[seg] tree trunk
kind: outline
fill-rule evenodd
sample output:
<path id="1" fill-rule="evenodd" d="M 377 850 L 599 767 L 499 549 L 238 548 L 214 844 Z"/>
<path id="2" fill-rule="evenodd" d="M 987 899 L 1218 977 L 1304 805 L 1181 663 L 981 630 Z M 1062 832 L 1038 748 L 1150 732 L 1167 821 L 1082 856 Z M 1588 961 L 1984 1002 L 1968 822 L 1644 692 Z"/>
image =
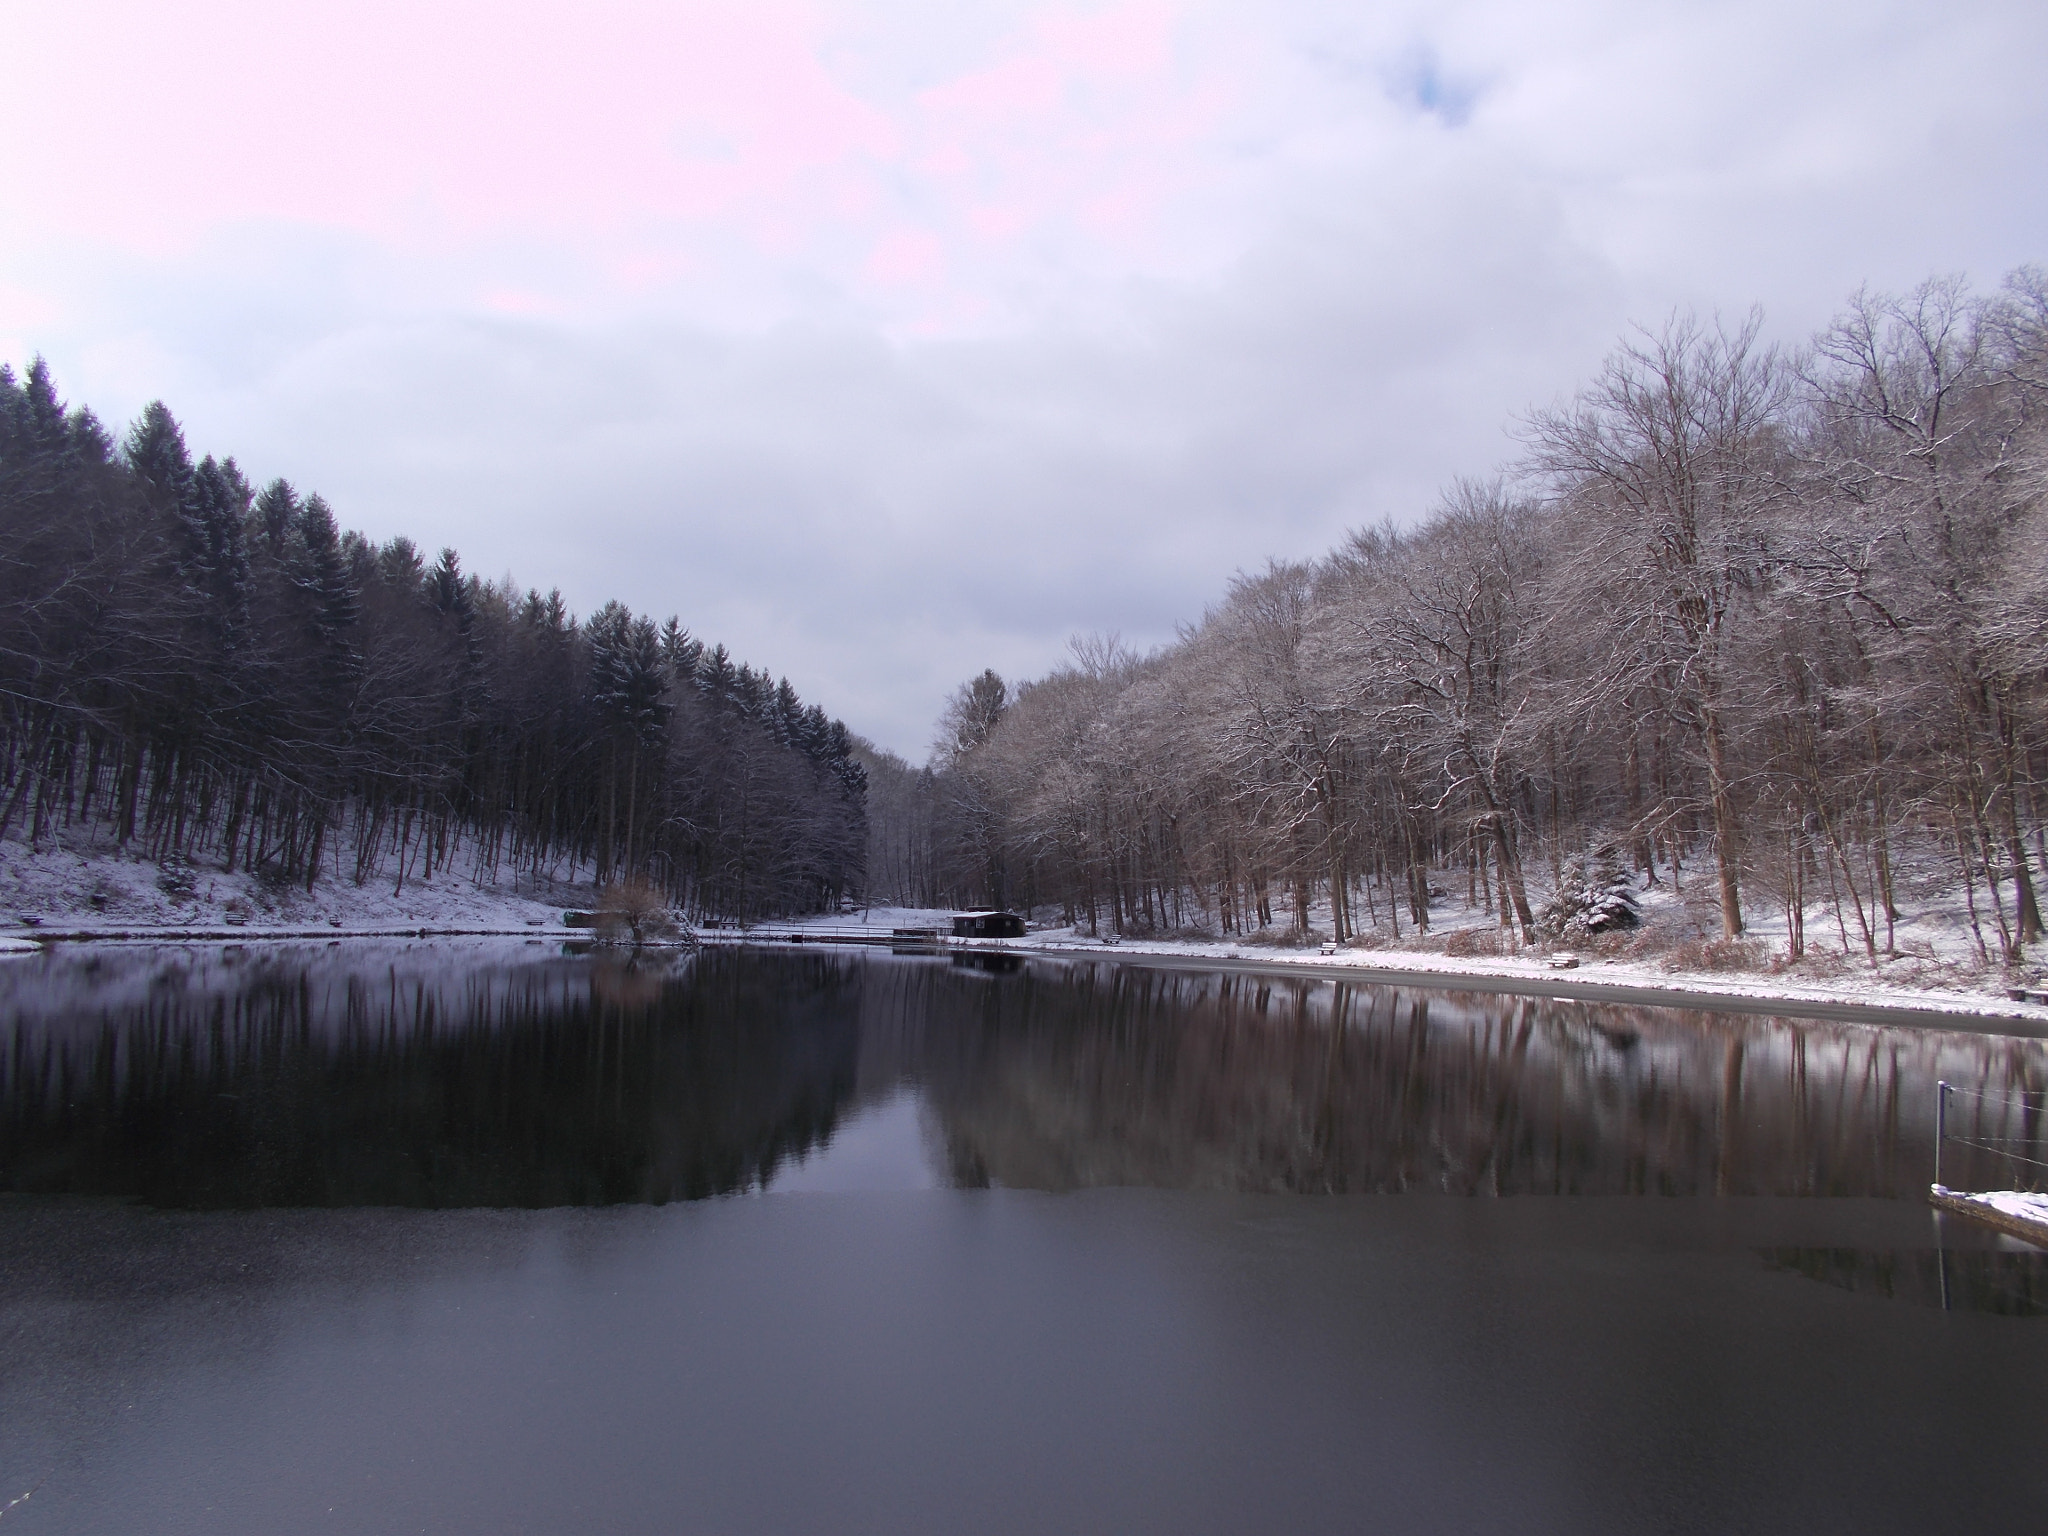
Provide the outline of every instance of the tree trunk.
<path id="1" fill-rule="evenodd" d="M 1726 767 L 1722 725 L 1717 708 L 1710 705 L 1704 709 L 1703 733 L 1708 767 L 1711 804 L 1715 833 L 1719 898 L 1725 938 L 1735 938 L 1744 932 L 1739 895 L 1736 815 Z"/>

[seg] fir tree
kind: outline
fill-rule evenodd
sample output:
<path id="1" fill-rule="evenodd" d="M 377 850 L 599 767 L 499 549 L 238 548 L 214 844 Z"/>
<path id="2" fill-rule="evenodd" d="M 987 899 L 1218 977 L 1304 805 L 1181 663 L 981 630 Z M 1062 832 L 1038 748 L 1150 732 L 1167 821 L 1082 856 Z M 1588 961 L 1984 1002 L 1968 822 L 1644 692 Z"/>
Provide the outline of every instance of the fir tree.
<path id="1" fill-rule="evenodd" d="M 268 485 L 255 502 L 256 532 L 262 546 L 272 558 L 284 558 L 286 541 L 299 516 L 300 504 L 296 493 L 288 481 L 278 478 Z"/>
<path id="2" fill-rule="evenodd" d="M 1604 845 L 1566 861 L 1556 893 L 1538 915 L 1537 931 L 1552 942 L 1581 943 L 1602 934 L 1634 929 L 1641 923 L 1640 902 L 1633 882 L 1615 846 Z"/>

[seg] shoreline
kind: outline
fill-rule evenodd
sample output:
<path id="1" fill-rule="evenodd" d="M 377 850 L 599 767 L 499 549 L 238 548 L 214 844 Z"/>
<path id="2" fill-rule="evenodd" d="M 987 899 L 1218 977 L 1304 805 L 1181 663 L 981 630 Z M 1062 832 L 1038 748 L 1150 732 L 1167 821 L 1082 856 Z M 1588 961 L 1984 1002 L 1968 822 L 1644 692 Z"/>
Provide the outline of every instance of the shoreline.
<path id="1" fill-rule="evenodd" d="M 552 934 L 572 935 L 583 930 L 544 927 L 399 925 L 372 927 L 248 927 L 237 925 L 195 925 L 187 927 L 69 928 L 16 929 L 0 935 L 0 943 L 25 940 L 34 948 L 55 943 L 156 943 L 282 941 L 387 938 L 496 937 L 546 938 Z"/>
<path id="2" fill-rule="evenodd" d="M 1468 991 L 1569 1001 L 1798 1017 L 1883 1026 L 1944 1029 L 2048 1040 L 2048 1006 L 1956 993 L 1923 993 L 1885 985 L 1855 989 L 1862 994 L 1690 973 L 1646 973 L 1646 968 L 1593 960 L 1555 971 L 1542 962 L 1459 959 L 1420 952 L 1272 953 L 1214 953 L 1185 946 L 1017 940 L 959 940 L 943 937 L 917 942 L 917 947 L 937 952 L 1000 954 L 1056 959 Z M 0 934 L 0 954 L 27 956 L 55 944 L 330 943 L 367 939 L 514 939 L 537 942 L 575 942 L 589 931 L 550 924 L 472 925 L 98 927 L 16 929 Z M 748 930 L 697 930 L 699 944 L 770 948 L 802 945 L 879 947 L 891 941 L 884 932 L 856 935 L 792 926 Z"/>
<path id="3" fill-rule="evenodd" d="M 1328 965 L 1322 957 L 1296 962 L 1184 956 L 1144 950 L 1127 956 L 1110 953 L 1097 958 L 1164 968 L 1220 969 L 1382 985 L 1413 986 L 1580 1002 L 1681 1008 L 2048 1039 L 2048 1008 L 1947 994 L 1932 1002 L 1902 989 L 1874 989 L 1883 1000 L 1868 1001 L 1782 991 L 1720 989 L 1710 979 L 1679 972 L 1668 981 L 1647 980 L 1634 975 L 1594 978 L 1575 972 L 1469 971 L 1367 963 Z M 1090 958 L 1068 950 L 1037 951 L 1072 958 Z"/>

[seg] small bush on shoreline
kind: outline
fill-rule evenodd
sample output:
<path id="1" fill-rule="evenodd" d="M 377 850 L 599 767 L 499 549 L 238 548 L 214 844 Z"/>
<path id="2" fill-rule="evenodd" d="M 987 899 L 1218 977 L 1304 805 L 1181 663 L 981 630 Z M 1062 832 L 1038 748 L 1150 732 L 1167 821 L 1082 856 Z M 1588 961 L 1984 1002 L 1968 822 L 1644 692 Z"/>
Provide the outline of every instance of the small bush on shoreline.
<path id="1" fill-rule="evenodd" d="M 600 889 L 595 909 L 595 927 L 600 943 L 640 945 L 673 942 L 684 934 L 667 902 L 666 896 L 649 882 L 637 878 L 615 882 Z"/>
<path id="2" fill-rule="evenodd" d="M 1759 940 L 1739 938 L 1697 939 L 1681 943 L 1667 951 L 1663 958 L 1664 967 L 1670 971 L 1731 972 L 1766 970 L 1771 959 L 1769 946 Z"/>

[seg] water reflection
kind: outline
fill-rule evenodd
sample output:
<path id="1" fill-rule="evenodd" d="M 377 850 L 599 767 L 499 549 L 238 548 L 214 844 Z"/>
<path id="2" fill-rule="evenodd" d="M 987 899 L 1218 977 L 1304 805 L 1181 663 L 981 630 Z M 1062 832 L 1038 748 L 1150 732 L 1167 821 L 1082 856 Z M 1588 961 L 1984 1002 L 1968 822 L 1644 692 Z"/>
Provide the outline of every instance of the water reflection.
<path id="1" fill-rule="evenodd" d="M 750 1189 L 999 1186 L 1059 1190 L 1114 1184 L 1246 1192 L 1910 1196 L 1929 1180 L 1936 1079 L 2002 1092 L 2048 1084 L 2048 1046 L 2025 1040 L 1269 977 L 971 956 L 713 951 L 688 962 L 634 964 L 530 946 L 331 947 L 61 952 L 0 971 L 0 1189 L 134 1196 L 161 1205 L 540 1205 L 667 1201 Z M 1978 1099 L 1972 1138 L 2045 1158 L 2040 1124 L 2004 1123 L 1995 1100 Z M 2013 1182 L 2001 1157 L 1951 1150 L 1950 1181 L 1964 1187 Z"/>
<path id="2" fill-rule="evenodd" d="M 902 1044 L 948 1133 L 948 1160 L 961 1182 L 1055 1189 L 1116 1184 L 1256 1191 L 1727 1195 L 1898 1195 L 1923 1189 L 1931 1173 L 1935 1082 L 1942 1077 L 1988 1090 L 2039 1089 L 2048 1053 L 2035 1041 L 1237 974 L 1166 972 L 1108 966 L 1062 970 L 1035 968 L 1023 987 L 978 989 L 951 1010 L 949 1027 L 923 1029 Z M 2042 1158 L 2040 1123 L 2022 1124 L 1990 1100 L 1973 1100 L 1970 1113 L 1988 1118 L 1975 1139 L 2005 1138 L 2028 1155 Z M 902 976 L 870 979 L 865 1017 L 907 1021 L 928 1016 L 912 998 L 878 1007 L 877 988 L 920 994 L 933 984 Z M 1961 1188 L 2013 1179 L 2008 1160 L 1981 1155 L 1954 1173 Z"/>
<path id="3" fill-rule="evenodd" d="M 2016 1317 L 2048 1316 L 2048 1253 L 1973 1248 L 1954 1250 L 1943 1248 L 1876 1250 L 1834 1247 L 1783 1247 L 1758 1250 L 1770 1266 L 1844 1290 L 1954 1311 L 1969 1311 Z"/>
<path id="4" fill-rule="evenodd" d="M 187 954 L 147 974 L 132 953 L 89 957 L 68 972 L 61 957 L 17 999 L 0 1092 L 0 1169 L 10 1190 L 125 1195 L 168 1206 L 531 1206 L 658 1202 L 741 1189 L 827 1139 L 855 1084 L 858 991 L 845 967 L 827 962 L 692 969 L 599 959 L 470 957 L 425 949 L 381 956 L 378 965 L 344 949 L 325 955 L 270 951 L 242 955 Z"/>
<path id="5" fill-rule="evenodd" d="M 1013 976 L 1023 974 L 1026 960 L 1021 955 L 1000 953 L 964 951 L 952 954 L 950 960 L 954 969 L 996 976 Z"/>

